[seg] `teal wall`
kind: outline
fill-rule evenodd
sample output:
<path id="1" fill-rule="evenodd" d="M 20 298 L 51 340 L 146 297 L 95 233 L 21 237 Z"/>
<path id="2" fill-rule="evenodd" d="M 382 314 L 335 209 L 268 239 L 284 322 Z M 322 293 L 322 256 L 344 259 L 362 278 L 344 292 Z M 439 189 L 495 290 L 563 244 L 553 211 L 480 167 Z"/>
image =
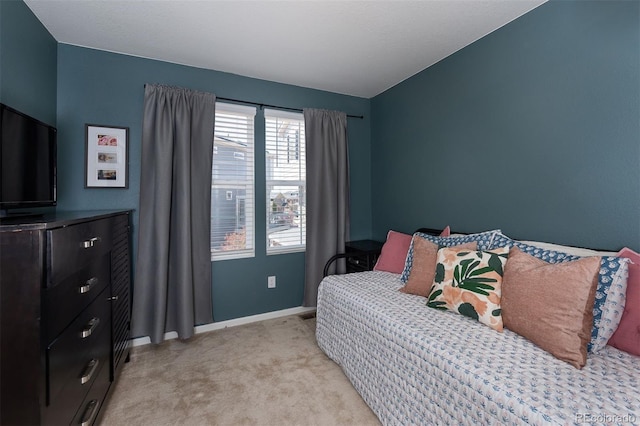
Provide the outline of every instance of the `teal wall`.
<path id="1" fill-rule="evenodd" d="M 56 125 L 56 97 L 57 81 L 56 77 L 57 49 L 57 43 L 22 0 L 0 0 L 0 102 L 12 107 L 51 125 Z"/>
<path id="2" fill-rule="evenodd" d="M 624 245 L 640 250 L 640 3 L 636 1 L 551 1 L 372 99 L 372 186 L 373 236 L 382 239 L 389 228 L 408 232 L 422 226 L 439 228 L 449 224 L 454 230 L 473 231 L 498 228 L 515 237 L 591 247 L 618 249 Z"/>
<path id="3" fill-rule="evenodd" d="M 351 237 L 355 239 L 369 238 L 371 229 L 370 148 L 370 100 L 249 78 L 236 75 L 61 44 L 58 48 L 58 115 L 59 201 L 58 208 L 62 210 L 115 208 L 138 209 L 139 191 L 141 126 L 145 83 L 160 83 L 210 92 L 222 97 L 295 108 L 311 107 L 339 110 L 356 115 L 364 115 L 364 119 L 349 118 L 348 123 L 352 194 Z M 259 109 L 256 124 L 256 257 L 251 259 L 212 262 L 214 318 L 218 321 L 299 306 L 303 303 L 304 253 L 286 254 L 266 256 L 266 240 L 265 207 L 264 115 Z M 85 123 L 130 127 L 129 159 L 130 163 L 129 189 L 84 189 L 84 127 Z M 267 289 L 267 275 L 277 275 L 276 289 Z M 134 224 L 143 219 L 134 214 Z"/>

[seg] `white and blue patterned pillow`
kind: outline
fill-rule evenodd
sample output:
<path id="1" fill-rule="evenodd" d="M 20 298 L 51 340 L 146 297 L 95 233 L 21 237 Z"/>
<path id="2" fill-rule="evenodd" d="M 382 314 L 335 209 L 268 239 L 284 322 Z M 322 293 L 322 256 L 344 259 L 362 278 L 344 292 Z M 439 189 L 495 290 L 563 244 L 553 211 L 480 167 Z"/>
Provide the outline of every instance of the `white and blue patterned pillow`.
<path id="1" fill-rule="evenodd" d="M 404 268 L 401 277 L 401 281 L 406 284 L 410 274 L 413 263 L 413 256 L 414 252 L 413 245 L 413 238 L 420 237 L 439 246 L 441 248 L 454 246 L 471 242 L 477 242 L 477 250 L 487 250 L 492 246 L 492 242 L 495 235 L 502 235 L 500 230 L 492 230 L 479 233 L 464 235 L 460 235 L 445 237 L 430 235 L 418 232 L 414 233 L 407 255 Z"/>
<path id="2" fill-rule="evenodd" d="M 626 299 L 626 294 L 628 267 L 628 259 L 611 256 L 603 256 L 601 261 L 593 313 L 593 325 L 591 339 L 587 347 L 588 352 L 596 353 L 605 347 L 617 328 L 623 313 Z M 553 250 L 545 249 L 513 240 L 499 232 L 493 237 L 491 249 L 507 246 L 515 246 L 528 254 L 552 264 L 566 262 L 579 259 L 581 257 Z"/>

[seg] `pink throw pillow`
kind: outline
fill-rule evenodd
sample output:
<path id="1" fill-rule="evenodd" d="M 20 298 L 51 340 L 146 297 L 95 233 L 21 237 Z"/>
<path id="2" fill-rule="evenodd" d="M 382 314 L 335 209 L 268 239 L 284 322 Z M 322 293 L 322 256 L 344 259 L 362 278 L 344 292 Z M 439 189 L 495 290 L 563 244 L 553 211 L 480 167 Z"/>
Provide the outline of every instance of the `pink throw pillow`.
<path id="1" fill-rule="evenodd" d="M 407 294 L 412 294 L 427 297 L 429 296 L 433 285 L 436 271 L 437 257 L 439 246 L 420 237 L 415 237 L 413 245 L 413 260 L 408 279 L 405 285 L 400 291 Z M 476 241 L 450 247 L 454 248 L 474 251 L 477 250 L 477 242 Z"/>
<path id="2" fill-rule="evenodd" d="M 446 226 L 440 234 L 439 236 L 443 237 L 447 237 L 450 236 L 450 226 Z"/>
<path id="3" fill-rule="evenodd" d="M 601 257 L 584 257 L 568 262 L 552 264 L 523 252 L 517 247 L 512 247 L 504 269 L 500 299 L 502 320 L 505 328 L 521 335 L 549 353 L 579 369 L 587 363 L 587 345 L 590 340 L 593 323 L 593 309 L 600 266 Z"/>
<path id="4" fill-rule="evenodd" d="M 623 248 L 618 254 L 619 257 L 624 257 L 632 260 L 628 267 L 628 276 L 625 308 L 618 327 L 614 334 L 609 340 L 608 344 L 616 348 L 634 355 L 640 356 L 640 254 L 628 248 Z"/>
<path id="5" fill-rule="evenodd" d="M 403 272 L 405 264 L 406 257 L 411 243 L 412 235 L 410 235 L 390 230 L 387 235 L 387 239 L 382 248 L 381 253 L 373 270 L 376 271 L 385 271 L 400 274 Z"/>

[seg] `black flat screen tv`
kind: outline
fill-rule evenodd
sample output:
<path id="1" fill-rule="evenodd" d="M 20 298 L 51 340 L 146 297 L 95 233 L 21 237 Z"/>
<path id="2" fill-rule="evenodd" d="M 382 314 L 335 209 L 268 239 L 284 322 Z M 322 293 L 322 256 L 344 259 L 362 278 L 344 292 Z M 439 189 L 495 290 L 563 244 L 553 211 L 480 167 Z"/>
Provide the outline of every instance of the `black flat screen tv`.
<path id="1" fill-rule="evenodd" d="M 9 209 L 51 206 L 55 206 L 57 201 L 56 176 L 57 158 L 56 154 L 57 146 L 57 135 L 56 128 L 18 111 L 4 104 L 0 104 L 0 209 L 5 211 Z"/>

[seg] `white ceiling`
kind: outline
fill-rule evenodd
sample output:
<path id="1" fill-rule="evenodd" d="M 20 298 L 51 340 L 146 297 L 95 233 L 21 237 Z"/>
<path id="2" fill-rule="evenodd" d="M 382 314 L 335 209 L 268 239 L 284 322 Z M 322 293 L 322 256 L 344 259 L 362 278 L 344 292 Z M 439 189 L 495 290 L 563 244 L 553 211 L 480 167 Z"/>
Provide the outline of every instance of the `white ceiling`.
<path id="1" fill-rule="evenodd" d="M 24 0 L 27 5 L 58 42 L 221 71 L 278 82 L 368 98 L 373 97 L 542 4 L 547 0 L 493 0 L 359 1 L 189 0 L 183 1 L 161 0 Z"/>

